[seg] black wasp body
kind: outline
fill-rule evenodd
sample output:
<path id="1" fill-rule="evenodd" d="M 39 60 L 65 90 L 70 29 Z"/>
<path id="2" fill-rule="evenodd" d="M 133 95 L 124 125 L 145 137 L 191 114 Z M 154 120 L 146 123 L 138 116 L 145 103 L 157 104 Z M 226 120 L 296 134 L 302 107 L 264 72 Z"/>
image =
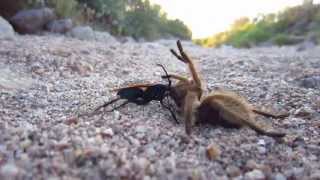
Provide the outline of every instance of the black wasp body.
<path id="1" fill-rule="evenodd" d="M 170 104 L 168 106 L 163 103 L 163 101 L 167 96 L 168 98 L 170 93 L 171 87 L 171 81 L 168 77 L 168 85 L 160 84 L 137 84 L 121 88 L 116 89 L 113 91 L 117 91 L 117 98 L 110 101 L 97 108 L 94 112 L 95 112 L 101 108 L 103 108 L 121 99 L 125 100 L 123 103 L 117 106 L 110 110 L 111 111 L 115 110 L 129 103 L 133 103 L 137 105 L 147 105 L 149 102 L 154 101 L 159 101 L 162 106 L 169 110 L 172 116 L 177 123 L 178 123 L 178 121 L 174 113 Z M 163 66 L 159 64 L 156 64 L 159 66 L 164 70 L 167 75 L 167 72 Z"/>

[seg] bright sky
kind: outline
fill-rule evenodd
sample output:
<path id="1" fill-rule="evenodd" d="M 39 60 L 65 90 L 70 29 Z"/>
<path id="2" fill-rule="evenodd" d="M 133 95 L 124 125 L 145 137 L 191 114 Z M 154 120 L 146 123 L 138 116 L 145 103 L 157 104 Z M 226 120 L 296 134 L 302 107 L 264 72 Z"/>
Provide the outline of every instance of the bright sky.
<path id="1" fill-rule="evenodd" d="M 162 9 L 167 13 L 169 18 L 177 18 L 183 21 L 191 30 L 193 34 L 193 38 L 198 38 L 207 37 L 212 35 L 218 32 L 224 31 L 232 24 L 234 20 L 244 16 L 250 17 L 254 17 L 261 13 L 278 12 L 286 7 L 295 5 L 302 4 L 303 0 L 151 0 L 151 2 L 161 5 Z M 320 0 L 314 0 L 314 3 L 320 3 Z"/>

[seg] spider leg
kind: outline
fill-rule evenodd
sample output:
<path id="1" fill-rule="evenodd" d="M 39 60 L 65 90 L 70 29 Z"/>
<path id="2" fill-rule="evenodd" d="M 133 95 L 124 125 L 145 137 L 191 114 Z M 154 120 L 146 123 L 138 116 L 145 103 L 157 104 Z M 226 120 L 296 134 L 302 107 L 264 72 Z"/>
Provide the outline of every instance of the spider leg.
<path id="1" fill-rule="evenodd" d="M 192 91 L 188 91 L 185 100 L 185 104 L 183 108 L 183 114 L 185 121 L 185 128 L 187 135 L 191 135 L 192 128 L 194 125 L 196 121 L 195 112 L 195 108 L 196 110 L 198 106 L 199 108 L 199 103 L 197 93 Z"/>
<path id="2" fill-rule="evenodd" d="M 177 52 L 176 52 L 172 49 L 170 50 L 173 55 L 178 59 L 188 64 L 190 72 L 191 72 L 192 78 L 196 85 L 201 88 L 202 87 L 202 83 L 201 80 L 200 75 L 197 69 L 194 61 L 184 52 L 181 42 L 178 39 L 177 44 L 177 46 L 180 53 L 180 57 Z"/>
<path id="3" fill-rule="evenodd" d="M 275 114 L 270 112 L 266 112 L 266 111 L 255 108 L 251 110 L 253 111 L 253 112 L 257 114 L 259 114 L 266 117 L 279 118 L 284 118 L 289 116 L 289 115 L 288 113 L 280 114 Z"/>

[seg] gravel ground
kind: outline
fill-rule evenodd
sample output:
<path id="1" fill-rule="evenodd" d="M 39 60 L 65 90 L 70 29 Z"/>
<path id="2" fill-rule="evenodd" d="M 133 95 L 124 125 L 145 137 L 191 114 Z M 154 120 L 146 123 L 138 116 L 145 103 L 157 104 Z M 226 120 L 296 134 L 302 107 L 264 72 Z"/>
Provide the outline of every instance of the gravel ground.
<path id="1" fill-rule="evenodd" d="M 175 47 L 175 41 L 161 41 L 154 43 L 107 43 L 82 41 L 61 36 L 48 35 L 46 36 L 20 36 L 10 41 L 0 40 L 0 179 L 142 179 L 146 180 L 157 179 L 271 179 L 279 180 L 292 179 L 320 179 L 320 47 L 297 53 L 294 47 L 270 48 L 256 48 L 248 50 L 239 50 L 226 47 L 218 49 L 207 49 L 195 46 L 188 42 L 183 42 L 185 50 L 196 60 L 209 90 L 219 87 L 233 90 L 244 96 L 254 105 L 275 112 L 290 112 L 290 117 L 279 120 L 260 117 L 256 120 L 267 126 L 287 132 L 287 136 L 280 140 L 258 135 L 250 129 L 228 129 L 206 125 L 195 127 L 191 139 L 186 137 L 183 125 L 176 125 L 168 112 L 160 106 L 158 102 L 153 102 L 146 106 L 136 106 L 131 104 L 113 112 L 103 112 L 90 116 L 76 117 L 91 110 L 116 95 L 110 89 L 135 82 L 160 82 L 162 70 L 154 64 L 160 63 L 166 66 L 168 71 L 187 74 L 184 64 L 177 61 L 169 52 L 169 47 Z"/>

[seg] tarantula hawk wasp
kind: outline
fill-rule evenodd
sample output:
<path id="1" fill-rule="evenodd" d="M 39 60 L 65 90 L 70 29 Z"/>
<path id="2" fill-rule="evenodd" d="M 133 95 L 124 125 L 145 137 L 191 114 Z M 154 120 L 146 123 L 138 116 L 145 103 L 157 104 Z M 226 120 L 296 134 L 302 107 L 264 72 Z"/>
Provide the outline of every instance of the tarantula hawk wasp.
<path id="1" fill-rule="evenodd" d="M 113 91 L 117 91 L 117 97 L 114 99 L 109 101 L 98 107 L 92 112 L 96 113 L 99 109 L 104 108 L 120 100 L 125 100 L 123 103 L 115 107 L 108 111 L 106 112 L 110 112 L 124 106 L 125 105 L 129 103 L 133 103 L 137 105 L 145 105 L 152 101 L 159 101 L 161 105 L 162 106 L 168 110 L 171 114 L 171 115 L 177 124 L 179 124 L 179 123 L 175 115 L 172 107 L 170 103 L 166 106 L 163 101 L 166 97 L 168 98 L 170 94 L 171 86 L 172 83 L 164 66 L 160 64 L 156 64 L 156 65 L 161 67 L 165 73 L 167 77 L 168 83 L 167 85 L 161 84 L 137 84 L 125 87 L 113 89 Z"/>
<path id="2" fill-rule="evenodd" d="M 267 117 L 280 118 L 288 116 L 288 114 L 276 115 L 272 113 L 260 110 L 251 105 L 246 99 L 231 91 L 225 90 L 215 90 L 204 96 L 201 78 L 193 61 L 184 51 L 180 41 L 177 41 L 177 45 L 180 55 L 175 50 L 171 49 L 171 53 L 179 60 L 187 64 L 189 68 L 192 78 L 190 79 L 179 75 L 171 74 L 161 77 L 164 78 L 171 78 L 179 81 L 171 87 L 170 95 L 175 103 L 181 111 L 184 119 L 186 132 L 190 136 L 192 127 L 197 123 L 210 123 L 216 125 L 220 125 L 231 128 L 239 128 L 245 126 L 249 127 L 257 132 L 257 133 L 273 137 L 281 137 L 285 136 L 285 133 L 274 131 L 269 131 L 265 129 L 255 121 L 255 114 L 259 114 Z"/>

